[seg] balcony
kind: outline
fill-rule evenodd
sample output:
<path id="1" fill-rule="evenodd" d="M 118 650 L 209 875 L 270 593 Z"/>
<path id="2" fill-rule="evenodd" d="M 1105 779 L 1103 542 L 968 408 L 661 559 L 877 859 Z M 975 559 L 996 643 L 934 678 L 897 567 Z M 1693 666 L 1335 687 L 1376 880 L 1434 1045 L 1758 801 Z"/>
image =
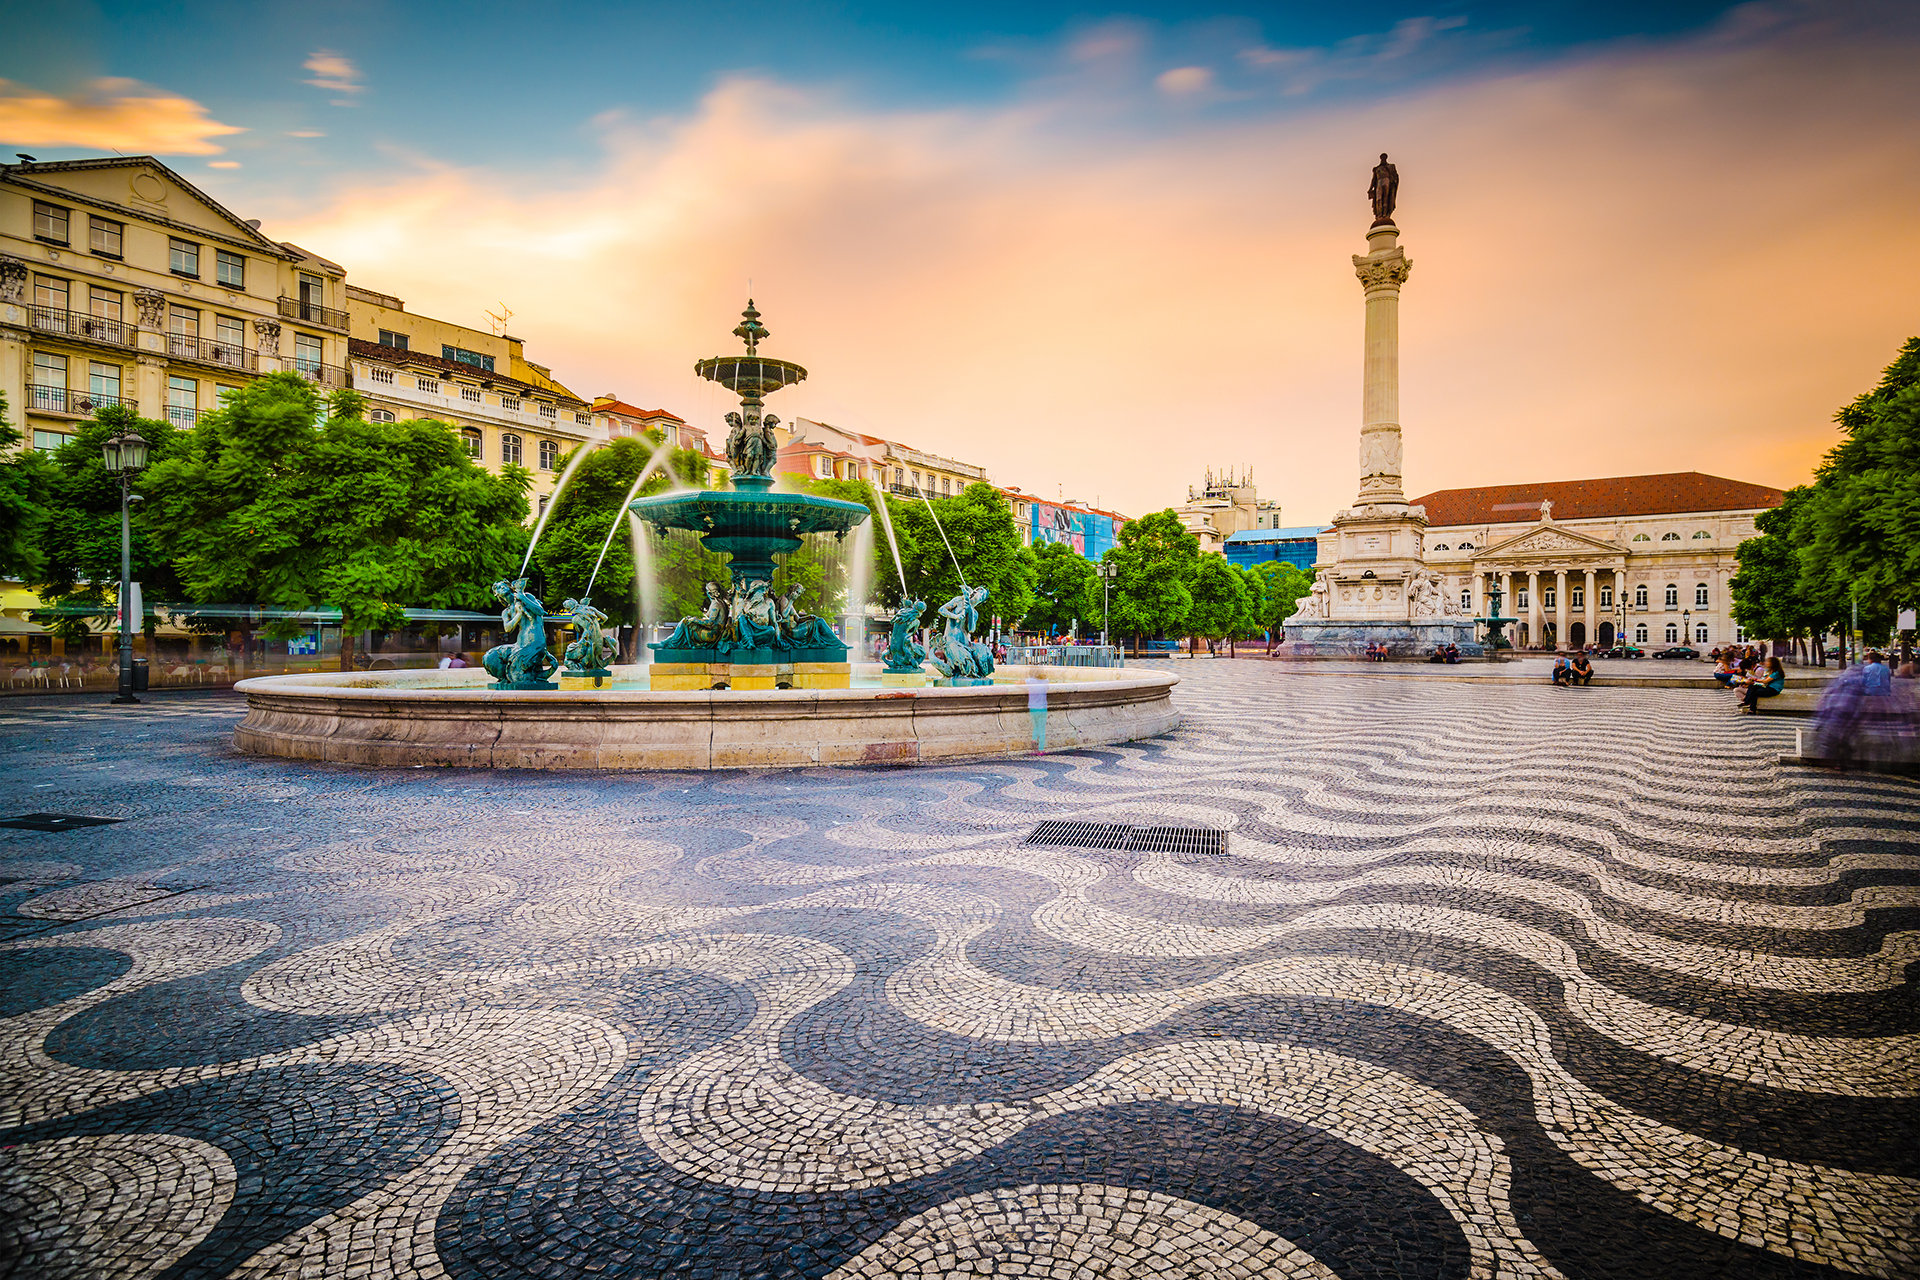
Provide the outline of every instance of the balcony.
<path id="1" fill-rule="evenodd" d="M 136 399 L 114 395 L 101 394 L 60 387 L 29 384 L 28 391 L 31 410 L 85 416 L 101 408 L 123 406 L 137 411 L 138 403 Z"/>
<path id="2" fill-rule="evenodd" d="M 921 490 L 916 486 L 896 483 L 888 486 L 889 492 L 908 497 L 921 497 Z"/>
<path id="3" fill-rule="evenodd" d="M 282 318 L 300 321 L 322 327 L 345 331 L 349 328 L 348 313 L 343 310 L 325 307 L 318 304 L 299 299 L 282 296 L 277 299 L 278 313 Z"/>
<path id="4" fill-rule="evenodd" d="M 165 416 L 170 423 L 177 428 L 184 429 L 192 428 L 197 422 L 200 412 L 197 408 L 169 404 L 165 409 Z"/>
<path id="5" fill-rule="evenodd" d="M 344 388 L 348 385 L 346 368 L 339 366 L 332 366 L 296 358 L 292 363 L 294 371 L 311 381 L 325 387 L 334 388 Z"/>
<path id="6" fill-rule="evenodd" d="M 167 334 L 168 353 L 171 358 L 185 360 L 248 372 L 258 372 L 258 353 L 233 343 L 226 343 L 178 334 Z"/>
<path id="7" fill-rule="evenodd" d="M 30 326 L 37 331 L 129 348 L 135 345 L 136 327 L 122 322 L 51 307 L 32 306 L 28 309 Z"/>

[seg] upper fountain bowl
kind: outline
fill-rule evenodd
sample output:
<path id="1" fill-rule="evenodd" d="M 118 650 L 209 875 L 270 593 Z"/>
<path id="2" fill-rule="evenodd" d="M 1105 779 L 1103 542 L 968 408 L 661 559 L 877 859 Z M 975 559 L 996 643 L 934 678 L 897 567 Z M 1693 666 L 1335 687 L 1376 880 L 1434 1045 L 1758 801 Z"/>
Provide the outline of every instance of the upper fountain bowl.
<path id="1" fill-rule="evenodd" d="M 793 385 L 807 378 L 807 369 L 795 363 L 751 354 L 710 358 L 699 361 L 694 367 L 699 377 L 725 385 L 740 396 L 758 398 L 787 386 Z"/>

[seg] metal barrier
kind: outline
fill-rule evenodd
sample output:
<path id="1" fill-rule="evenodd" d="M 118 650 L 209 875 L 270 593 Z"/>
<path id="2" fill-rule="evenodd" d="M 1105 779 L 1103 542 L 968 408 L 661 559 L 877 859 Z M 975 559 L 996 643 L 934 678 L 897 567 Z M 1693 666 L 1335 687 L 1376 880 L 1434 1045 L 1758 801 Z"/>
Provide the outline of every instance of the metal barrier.
<path id="1" fill-rule="evenodd" d="M 1006 650 L 1005 666 L 1038 665 L 1053 665 L 1079 667 L 1119 667 L 1125 664 L 1118 647 L 1110 646 L 1062 645 L 1041 645 L 1029 646 L 1009 645 Z"/>

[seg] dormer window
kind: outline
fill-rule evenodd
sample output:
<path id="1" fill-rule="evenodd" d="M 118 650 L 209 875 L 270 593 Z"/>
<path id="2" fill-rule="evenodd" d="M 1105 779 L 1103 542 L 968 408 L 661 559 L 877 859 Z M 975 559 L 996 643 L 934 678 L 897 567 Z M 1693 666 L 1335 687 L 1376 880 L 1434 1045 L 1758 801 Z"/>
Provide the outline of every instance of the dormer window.
<path id="1" fill-rule="evenodd" d="M 1681 540 L 1680 534 L 1670 531 L 1663 534 L 1661 540 L 1664 542 L 1676 542 Z"/>

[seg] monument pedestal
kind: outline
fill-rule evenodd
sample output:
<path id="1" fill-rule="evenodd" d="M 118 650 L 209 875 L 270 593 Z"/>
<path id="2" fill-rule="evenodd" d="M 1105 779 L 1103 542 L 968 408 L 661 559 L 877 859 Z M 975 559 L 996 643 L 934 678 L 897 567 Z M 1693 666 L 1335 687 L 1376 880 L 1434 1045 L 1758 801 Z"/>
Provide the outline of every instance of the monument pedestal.
<path id="1" fill-rule="evenodd" d="M 1427 658 L 1437 646 L 1456 645 L 1463 660 L 1493 660 L 1485 647 L 1476 640 L 1476 627 L 1472 619 L 1453 617 L 1413 621 L 1388 619 L 1309 622 L 1285 627 L 1287 640 L 1273 650 L 1273 656 L 1285 659 L 1365 659 L 1370 645 L 1385 645 L 1391 658 Z"/>

